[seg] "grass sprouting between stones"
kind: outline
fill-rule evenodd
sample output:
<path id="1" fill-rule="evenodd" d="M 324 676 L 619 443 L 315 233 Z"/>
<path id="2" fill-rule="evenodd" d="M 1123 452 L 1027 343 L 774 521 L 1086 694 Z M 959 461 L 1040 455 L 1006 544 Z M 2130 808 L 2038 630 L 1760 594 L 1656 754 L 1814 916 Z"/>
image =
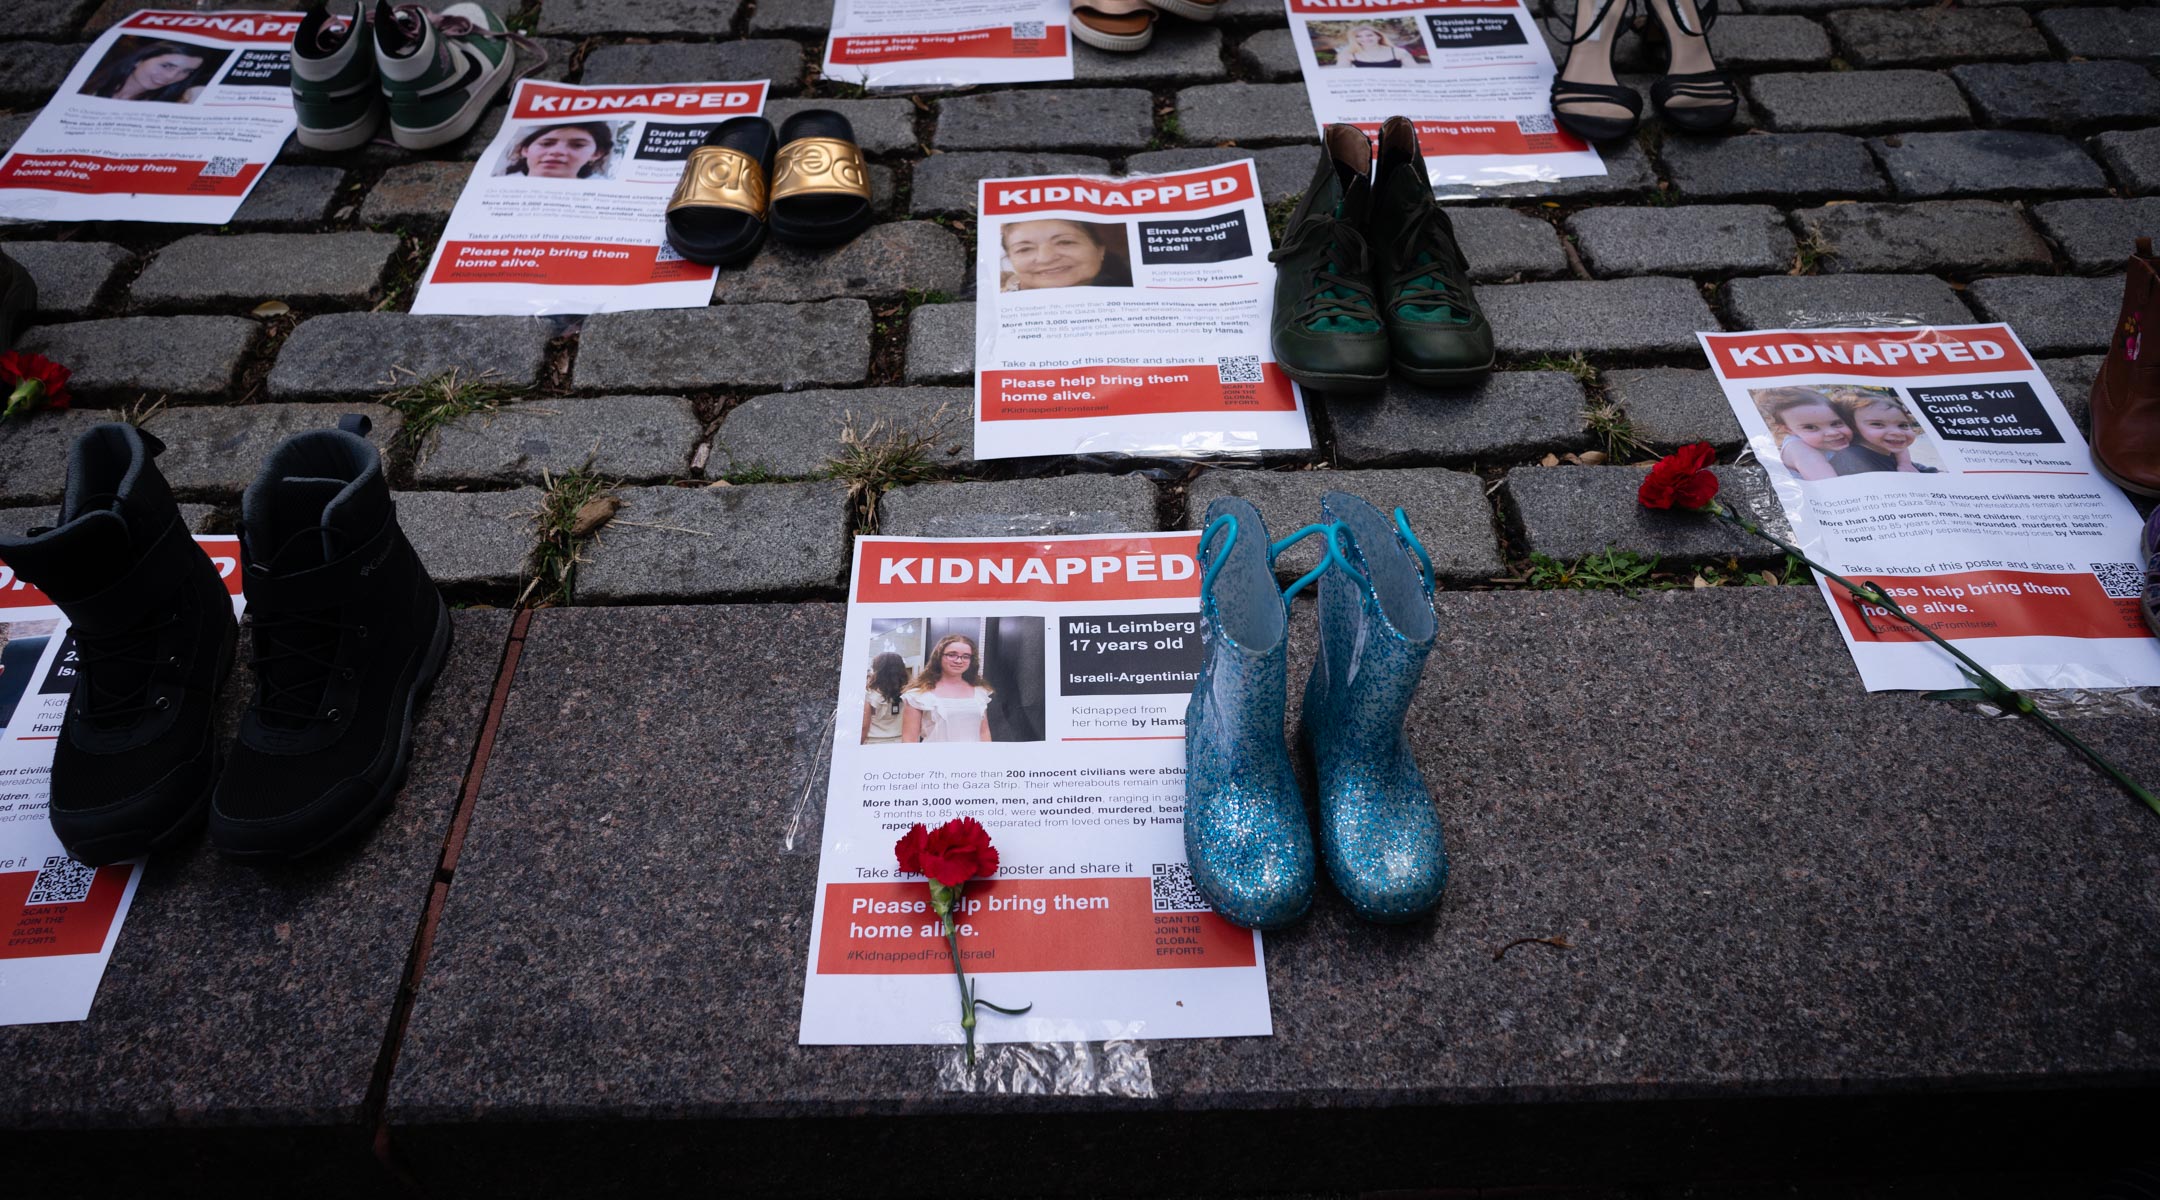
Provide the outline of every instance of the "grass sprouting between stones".
<path id="1" fill-rule="evenodd" d="M 1567 355 L 1549 354 L 1540 355 L 1524 364 L 1524 369 L 1565 373 L 1587 386 L 1595 384 L 1597 372 L 1583 353 L 1578 351 Z"/>
<path id="2" fill-rule="evenodd" d="M 889 489 L 947 477 L 952 473 L 940 464 L 939 444 L 954 436 L 954 405 L 941 405 L 921 428 L 890 425 L 881 417 L 864 426 L 859 426 L 852 410 L 844 415 L 840 452 L 830 459 L 825 477 L 849 483 L 850 505 L 856 532 L 869 532 L 873 528 L 877 500 Z"/>
<path id="3" fill-rule="evenodd" d="M 1273 240 L 1279 245 L 1282 241 L 1290 218 L 1303 197 L 1303 192 L 1284 198 L 1267 209 L 1267 220 Z"/>
<path id="4" fill-rule="evenodd" d="M 1570 565 L 1543 554 L 1531 554 L 1524 581 L 1530 587 L 1544 590 L 1591 588 L 1630 590 L 1649 586 L 1660 561 L 1658 557 L 1608 547 L 1603 551 L 1586 556 Z"/>
<path id="5" fill-rule="evenodd" d="M 1831 251 L 1831 247 L 1814 233 L 1805 233 L 1798 239 L 1794 264 L 1789 273 L 1795 275 L 1813 275 L 1818 273 L 1822 261 Z"/>
<path id="6" fill-rule="evenodd" d="M 1735 559 L 1688 568 L 1662 569 L 1661 558 L 1611 547 L 1569 563 L 1541 554 L 1531 554 L 1520 579 L 1511 581 L 1538 590 L 1614 590 L 1626 592 L 1738 586 L 1777 586 L 1809 582 L 1809 576 L 1801 564 L 1789 557 L 1780 569 L 1746 569 Z"/>
<path id="7" fill-rule="evenodd" d="M 619 503 L 611 494 L 619 482 L 600 475 L 584 465 L 557 477 L 543 471 L 544 494 L 537 520 L 541 536 L 535 556 L 534 575 L 519 598 L 519 604 L 540 607 L 568 603 L 574 596 L 576 568 L 581 561 L 584 544 L 611 518 Z"/>
<path id="8" fill-rule="evenodd" d="M 786 481 L 785 477 L 774 472 L 761 464 L 752 464 L 744 466 L 734 467 L 722 474 L 719 478 L 730 485 L 751 485 Z"/>
<path id="9" fill-rule="evenodd" d="M 1586 411 L 1586 419 L 1590 430 L 1599 440 L 1610 462 L 1622 462 L 1656 457 L 1654 452 L 1633 429 L 1631 422 L 1623 410 L 1608 400 L 1592 401 Z"/>
<path id="10" fill-rule="evenodd" d="M 518 390 L 500 381 L 492 372 L 467 373 L 457 367 L 423 379 L 405 368 L 393 368 L 390 388 L 379 394 L 379 401 L 404 417 L 399 439 L 416 452 L 423 452 L 431 436 L 440 429 L 474 413 L 493 412 L 502 401 L 517 394 Z"/>

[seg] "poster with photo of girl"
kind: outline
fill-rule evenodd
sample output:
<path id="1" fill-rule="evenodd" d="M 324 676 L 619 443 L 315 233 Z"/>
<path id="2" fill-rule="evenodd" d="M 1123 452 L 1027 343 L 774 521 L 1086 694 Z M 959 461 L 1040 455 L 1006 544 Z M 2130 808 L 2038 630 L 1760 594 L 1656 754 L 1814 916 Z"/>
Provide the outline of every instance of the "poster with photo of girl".
<path id="1" fill-rule="evenodd" d="M 871 621 L 859 736 L 861 745 L 876 746 L 923 743 L 1040 742 L 1045 732 L 1046 625 L 1040 616 L 878 618 Z"/>
<path id="2" fill-rule="evenodd" d="M 521 127 L 494 169 L 494 175 L 535 179 L 603 181 L 615 178 L 617 166 L 635 135 L 637 122 L 597 120 L 537 123 Z"/>

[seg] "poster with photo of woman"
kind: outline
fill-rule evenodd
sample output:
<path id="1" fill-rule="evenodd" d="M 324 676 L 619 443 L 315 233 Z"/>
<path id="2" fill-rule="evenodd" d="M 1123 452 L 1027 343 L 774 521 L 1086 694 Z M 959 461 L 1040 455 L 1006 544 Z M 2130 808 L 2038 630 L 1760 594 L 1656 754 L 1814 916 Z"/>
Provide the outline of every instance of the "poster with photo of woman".
<path id="1" fill-rule="evenodd" d="M 159 38 L 128 36 L 117 39 L 79 90 L 82 95 L 121 100 L 186 104 L 195 102 L 232 51 Z"/>
<path id="2" fill-rule="evenodd" d="M 983 180 L 978 183 L 975 455 L 978 459 L 1076 453 L 1187 455 L 1307 448 L 1312 442 L 1300 392 L 1274 362 L 1267 326 L 1273 303 L 1269 230 L 1252 159 L 1160 175 L 1052 176 Z"/>
<path id="3" fill-rule="evenodd" d="M 1000 292 L 1073 287 L 1132 287 L 1133 281 L 1128 248 L 1129 233 L 1127 223 L 1066 219 L 1029 219 L 1004 222 L 997 231 L 1002 255 L 999 271 Z"/>
<path id="4" fill-rule="evenodd" d="M 1475 196 L 1479 187 L 1606 174 L 1602 157 L 1587 142 L 1558 127 L 1549 104 L 1555 63 L 1527 5 L 1518 0 L 1285 0 L 1288 27 L 1317 128 L 1346 123 L 1373 133 L 1390 117 L 1408 117 L 1414 124 L 1428 173 L 1438 193 L 1448 197 Z"/>
<path id="5" fill-rule="evenodd" d="M 1305 22 L 1306 35 L 1310 39 L 1318 65 L 1324 68 L 1363 69 L 1395 69 L 1430 66 L 1429 53 L 1414 18 L 1377 18 L 1364 21 L 1313 20 Z"/>
<path id="6" fill-rule="evenodd" d="M 290 48 L 303 13 L 232 10 L 208 12 L 144 10 L 127 13 L 87 47 L 21 134 L 0 155 L 0 219 L 31 221 L 145 221 L 180 224 L 228 224 L 296 128 L 290 81 Z"/>

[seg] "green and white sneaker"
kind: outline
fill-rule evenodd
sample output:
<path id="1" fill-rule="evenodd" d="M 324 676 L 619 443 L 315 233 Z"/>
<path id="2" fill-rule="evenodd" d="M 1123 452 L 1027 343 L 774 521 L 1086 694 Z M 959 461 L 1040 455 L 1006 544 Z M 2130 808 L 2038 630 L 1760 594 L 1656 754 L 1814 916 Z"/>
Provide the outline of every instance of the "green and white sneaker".
<path id="1" fill-rule="evenodd" d="M 459 3 L 433 14 L 419 4 L 402 4 L 393 9 L 387 0 L 378 0 L 374 18 L 375 61 L 387 102 L 392 135 L 398 145 L 415 150 L 432 148 L 459 139 L 472 129 L 488 105 L 511 78 L 516 63 L 511 35 L 501 20 L 476 3 Z"/>
<path id="2" fill-rule="evenodd" d="M 333 0 L 308 12 L 297 30 L 291 52 L 291 85 L 293 105 L 298 121 L 296 137 L 303 146 L 325 151 L 342 151 L 356 148 L 371 140 L 385 112 L 382 87 L 367 35 L 363 0 Z"/>

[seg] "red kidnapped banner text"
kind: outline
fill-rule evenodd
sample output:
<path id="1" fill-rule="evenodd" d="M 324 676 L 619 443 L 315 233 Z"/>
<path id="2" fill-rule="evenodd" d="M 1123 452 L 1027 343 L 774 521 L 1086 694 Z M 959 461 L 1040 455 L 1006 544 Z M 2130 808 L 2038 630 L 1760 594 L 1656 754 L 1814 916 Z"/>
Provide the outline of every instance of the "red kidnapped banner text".
<path id="1" fill-rule="evenodd" d="M 1255 195 L 1251 167 L 1235 164 L 1225 167 L 1122 180 L 1065 177 L 986 185 L 982 206 L 983 215 L 1002 215 L 1049 210 L 1072 210 L 1106 214 L 1183 212 L 1239 203 Z"/>
<path id="2" fill-rule="evenodd" d="M 844 37 L 834 38 L 830 57 L 835 64 L 862 65 L 893 62 L 960 58 L 1033 58 L 1062 56 L 1066 50 L 1066 28 L 1061 25 L 1048 25 L 1043 38 L 1015 39 L 1010 25 L 957 32 Z"/>
<path id="3" fill-rule="evenodd" d="M 1827 374 L 1889 378 L 1975 374 L 1994 375 L 2035 369 L 2005 325 L 1869 330 L 1706 335 L 1705 342 L 1728 380 Z"/>
<path id="4" fill-rule="evenodd" d="M 1198 533 L 1118 539 L 957 542 L 947 541 L 862 541 L 854 592 L 857 603 L 984 601 L 1079 601 L 1194 598 L 1200 589 L 1195 559 Z"/>
<path id="5" fill-rule="evenodd" d="M 522 120 L 617 113 L 677 116 L 708 113 L 717 118 L 755 113 L 761 109 L 766 86 L 764 82 L 718 86 L 670 85 L 652 87 L 580 88 L 560 87 L 527 81 L 511 116 Z"/>
<path id="6" fill-rule="evenodd" d="M 119 24 L 122 30 L 184 34 L 205 39 L 233 43 L 288 42 L 295 36 L 303 19 L 302 14 L 273 12 L 196 13 L 173 11 L 145 11 L 136 13 Z"/>
<path id="7" fill-rule="evenodd" d="M 72 153 L 68 154 L 10 155 L 0 165 L 0 186 L 16 186 L 88 194 L 131 194 L 226 196 L 243 196 L 263 167 L 255 163 L 243 164 L 235 174 L 204 178 L 205 161 L 118 158 Z"/>

